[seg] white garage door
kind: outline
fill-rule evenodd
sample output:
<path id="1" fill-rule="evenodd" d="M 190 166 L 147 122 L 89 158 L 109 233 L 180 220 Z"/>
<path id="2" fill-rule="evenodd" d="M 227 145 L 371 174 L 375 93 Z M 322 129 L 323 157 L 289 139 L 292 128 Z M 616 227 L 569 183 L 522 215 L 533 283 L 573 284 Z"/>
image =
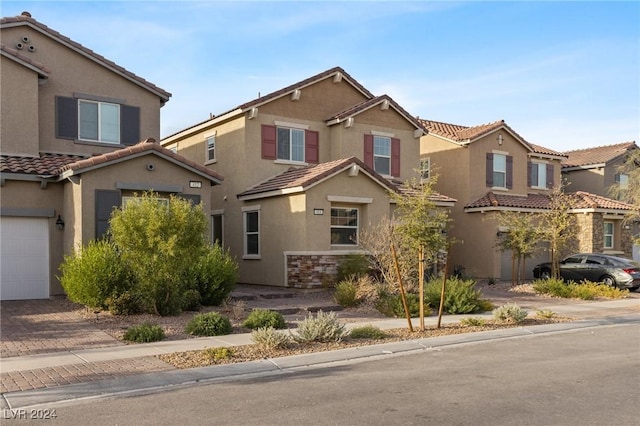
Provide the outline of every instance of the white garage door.
<path id="1" fill-rule="evenodd" d="M 42 218 L 6 217 L 0 217 L 0 300 L 41 299 L 49 297 L 49 240 L 48 219 Z"/>

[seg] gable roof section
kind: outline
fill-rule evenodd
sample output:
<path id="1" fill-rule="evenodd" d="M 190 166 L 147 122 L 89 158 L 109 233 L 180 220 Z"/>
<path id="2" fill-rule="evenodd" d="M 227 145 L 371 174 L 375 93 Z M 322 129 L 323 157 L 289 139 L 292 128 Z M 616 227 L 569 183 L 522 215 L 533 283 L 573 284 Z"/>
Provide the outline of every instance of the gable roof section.
<path id="1" fill-rule="evenodd" d="M 457 200 L 457 199 L 444 195 L 434 191 L 429 198 L 436 206 L 440 206 L 453 207 Z M 395 185 L 398 192 L 403 195 L 408 196 L 414 196 L 419 194 L 415 189 L 408 186 L 404 183 L 400 183 L 394 181 L 390 182 Z"/>
<path id="2" fill-rule="evenodd" d="M 589 168 L 602 167 L 608 163 L 625 155 L 630 151 L 634 149 L 638 149 L 638 145 L 633 141 L 623 143 L 569 151 L 563 152 L 567 157 L 562 163 L 563 171 L 566 171 Z"/>
<path id="3" fill-rule="evenodd" d="M 26 26 L 52 39 L 76 52 L 94 62 L 106 68 L 139 86 L 153 93 L 159 97 L 163 104 L 169 100 L 172 94 L 142 78 L 100 55 L 65 36 L 32 18 L 28 12 L 23 12 L 21 16 L 1 18 L 0 23 L 0 29 L 5 28 L 21 26 Z"/>
<path id="4" fill-rule="evenodd" d="M 396 191 L 396 187 L 372 169 L 365 165 L 362 161 L 355 157 L 351 157 L 304 167 L 293 167 L 248 189 L 237 195 L 237 198 L 241 200 L 247 200 L 277 196 L 295 193 L 303 192 L 316 185 L 340 173 L 350 169 L 355 173 L 362 171 L 377 183 L 389 191 Z"/>
<path id="5" fill-rule="evenodd" d="M 39 77 L 44 78 L 48 78 L 51 71 L 45 67 L 45 65 L 33 60 L 25 55 L 21 54 L 18 50 L 8 47 L 4 43 L 0 43 L 0 55 L 1 55 L 31 70 L 37 73 Z"/>
<path id="6" fill-rule="evenodd" d="M 471 127 L 429 120 L 419 119 L 421 123 L 426 129 L 430 133 L 460 145 L 467 145 L 495 131 L 502 129 L 509 133 L 526 148 L 529 152 L 541 155 L 562 158 L 566 156 L 562 153 L 528 142 L 502 120 Z"/>
<path id="7" fill-rule="evenodd" d="M 33 157 L 2 155 L 0 159 L 0 171 L 4 174 L 24 175 L 46 179 L 62 180 L 69 177 L 124 161 L 144 155 L 153 154 L 199 175 L 208 180 L 213 184 L 220 184 L 223 179 L 221 175 L 180 155 L 162 147 L 151 138 L 135 145 L 107 153 L 88 157 L 72 155 L 44 153 L 37 157 Z"/>
<path id="8" fill-rule="evenodd" d="M 411 115 L 398 104 L 389 95 L 381 95 L 352 106 L 330 117 L 325 120 L 329 126 L 340 123 L 349 118 L 357 115 L 377 106 L 389 108 L 393 108 L 398 113 L 409 122 L 418 130 L 422 130 L 423 134 L 428 132 L 421 122 Z"/>
<path id="9" fill-rule="evenodd" d="M 512 210 L 526 212 L 541 212 L 549 209 L 550 197 L 544 194 L 529 194 L 525 196 L 520 196 L 493 192 L 489 192 L 475 201 L 464 206 L 464 212 L 503 211 L 508 211 Z M 582 191 L 576 191 L 578 192 L 566 194 L 572 198 L 571 202 L 573 211 L 628 212 L 634 210 L 633 206 L 626 203 Z"/>

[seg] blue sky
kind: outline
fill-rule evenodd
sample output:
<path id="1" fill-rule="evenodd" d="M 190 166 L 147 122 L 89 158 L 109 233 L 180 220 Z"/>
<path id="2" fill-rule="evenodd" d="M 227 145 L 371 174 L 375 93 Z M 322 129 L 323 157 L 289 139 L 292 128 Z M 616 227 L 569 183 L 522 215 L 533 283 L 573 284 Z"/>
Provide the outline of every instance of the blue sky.
<path id="1" fill-rule="evenodd" d="M 503 119 L 527 141 L 561 151 L 635 140 L 640 143 L 640 2 L 486 2 L 482 1 L 438 2 L 324 1 L 320 2 L 214 1 L 107 1 L 38 2 L 2 0 L 2 16 L 14 16 L 28 10 L 34 18 L 174 94 L 162 110 L 162 138 L 253 99 L 338 65 L 376 95 L 388 94 L 412 114 L 422 118 L 472 126 Z"/>

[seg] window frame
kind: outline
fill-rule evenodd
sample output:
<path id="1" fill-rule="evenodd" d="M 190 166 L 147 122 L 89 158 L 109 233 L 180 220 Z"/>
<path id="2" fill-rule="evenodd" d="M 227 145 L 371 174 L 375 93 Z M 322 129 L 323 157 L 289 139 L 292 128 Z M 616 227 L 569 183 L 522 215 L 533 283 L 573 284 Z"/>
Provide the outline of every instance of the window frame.
<path id="1" fill-rule="evenodd" d="M 508 155 L 501 153 L 493 153 L 493 162 L 492 166 L 493 170 L 492 181 L 492 186 L 495 188 L 507 189 L 507 159 Z M 496 158 L 504 158 L 504 170 L 498 170 Z M 503 185 L 497 185 L 496 182 L 497 181 L 496 176 L 503 176 Z"/>
<path id="2" fill-rule="evenodd" d="M 217 161 L 216 154 L 216 134 L 205 136 L 205 164 L 213 163 Z"/>
<path id="3" fill-rule="evenodd" d="M 77 113 L 77 123 L 78 127 L 77 130 L 78 140 L 82 141 L 117 145 L 121 145 L 121 134 L 122 130 L 121 115 L 121 105 L 117 103 L 78 98 Z M 82 104 L 93 105 L 97 105 L 96 126 L 97 135 L 96 140 L 83 135 L 83 111 Z M 117 122 L 115 125 L 117 126 L 116 139 L 118 140 L 108 140 L 104 139 L 105 127 L 106 114 L 103 110 L 103 107 L 114 107 L 118 110 L 115 116 Z"/>
<path id="4" fill-rule="evenodd" d="M 217 244 L 221 247 L 224 247 L 224 211 L 213 211 L 210 216 L 211 224 L 211 242 L 213 245 Z M 216 228 L 217 228 L 216 223 L 216 219 L 219 219 L 219 235 L 217 235 Z"/>
<path id="5" fill-rule="evenodd" d="M 360 208 L 356 207 L 348 206 L 332 206 L 330 209 L 330 240 L 331 246 L 350 247 L 359 246 L 360 213 Z M 355 217 L 356 221 L 356 225 L 354 226 L 343 225 L 337 224 L 333 224 L 334 215 L 334 211 L 338 211 L 336 210 L 347 211 L 347 215 L 343 217 L 349 218 L 348 211 L 355 211 L 356 215 Z M 355 242 L 349 243 L 340 242 L 334 243 L 333 241 L 334 229 L 355 229 Z"/>
<path id="6" fill-rule="evenodd" d="M 280 125 L 276 125 L 276 160 L 281 161 L 299 163 L 305 163 L 306 139 L 306 130 L 299 128 Z M 281 131 L 288 131 L 288 141 L 286 142 L 288 145 L 288 158 L 281 158 L 280 155 L 281 151 L 280 147 L 285 141 L 281 139 Z M 293 138 L 294 132 L 301 135 L 302 145 L 294 147 L 294 140 Z M 294 151 L 298 149 L 301 150 L 301 155 L 302 159 L 293 159 Z"/>
<path id="7" fill-rule="evenodd" d="M 615 223 L 612 221 L 604 221 L 603 226 L 603 249 L 614 249 L 615 245 Z M 610 233 L 608 232 L 607 227 L 610 226 Z M 607 244 L 608 237 L 610 240 L 610 244 Z"/>
<path id="8" fill-rule="evenodd" d="M 547 183 L 548 179 L 547 172 L 547 163 L 531 161 L 531 188 L 540 189 L 547 189 Z M 541 182 L 541 169 L 543 174 L 542 185 Z M 534 183 L 534 167 L 535 169 L 535 176 L 536 178 Z"/>
<path id="9" fill-rule="evenodd" d="M 431 166 L 430 161 L 430 157 L 424 157 L 420 159 L 419 173 L 420 173 L 421 180 L 426 181 L 430 179 L 430 170 Z"/>
<path id="10" fill-rule="evenodd" d="M 261 243 L 260 239 L 261 227 L 261 211 L 260 206 L 242 207 L 243 221 L 243 259 L 261 259 Z M 251 214 L 256 214 L 257 218 L 256 222 L 257 230 L 249 232 L 247 219 Z M 255 253 L 249 253 L 249 236 L 256 236 L 257 240 L 257 249 Z"/>
<path id="11" fill-rule="evenodd" d="M 391 162 L 392 156 L 392 138 L 388 136 L 379 135 L 373 134 L 373 169 L 378 173 L 384 176 L 391 176 L 392 168 Z M 388 155 L 380 154 L 376 153 L 376 149 L 379 145 L 375 142 L 383 140 L 386 142 L 386 147 L 388 151 Z M 383 158 L 387 165 L 388 170 L 385 172 L 378 170 L 378 159 L 382 160 Z"/>

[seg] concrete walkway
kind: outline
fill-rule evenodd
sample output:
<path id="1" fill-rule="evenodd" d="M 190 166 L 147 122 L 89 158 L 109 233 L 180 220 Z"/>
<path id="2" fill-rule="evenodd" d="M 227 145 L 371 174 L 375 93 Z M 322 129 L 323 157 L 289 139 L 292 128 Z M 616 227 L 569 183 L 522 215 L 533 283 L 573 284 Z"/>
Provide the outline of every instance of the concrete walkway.
<path id="1" fill-rule="evenodd" d="M 576 318 L 574 322 L 525 327 L 431 338 L 345 349 L 336 351 L 292 356 L 244 363 L 180 370 L 159 360 L 155 355 L 224 346 L 228 347 L 251 344 L 251 334 L 243 334 L 129 345 L 121 345 L 3 358 L 0 368 L 3 384 L 0 409 L 59 403 L 80 397 L 85 398 L 154 389 L 253 374 L 276 374 L 288 369 L 334 362 L 367 358 L 454 344 L 501 338 L 525 336 L 539 333 L 565 331 L 580 328 L 624 322 L 640 322 L 640 298 L 543 306 L 561 316 Z M 371 323 L 381 329 L 402 328 L 407 326 L 407 319 L 384 319 L 347 323 L 348 328 Z M 443 316 L 443 324 L 459 322 L 462 317 L 492 318 L 490 312 L 481 315 Z M 424 319 L 427 326 L 436 324 L 437 318 L 432 316 Z M 413 324 L 417 329 L 418 321 L 414 318 Z M 535 315 L 535 311 L 530 309 L 530 315 Z"/>

